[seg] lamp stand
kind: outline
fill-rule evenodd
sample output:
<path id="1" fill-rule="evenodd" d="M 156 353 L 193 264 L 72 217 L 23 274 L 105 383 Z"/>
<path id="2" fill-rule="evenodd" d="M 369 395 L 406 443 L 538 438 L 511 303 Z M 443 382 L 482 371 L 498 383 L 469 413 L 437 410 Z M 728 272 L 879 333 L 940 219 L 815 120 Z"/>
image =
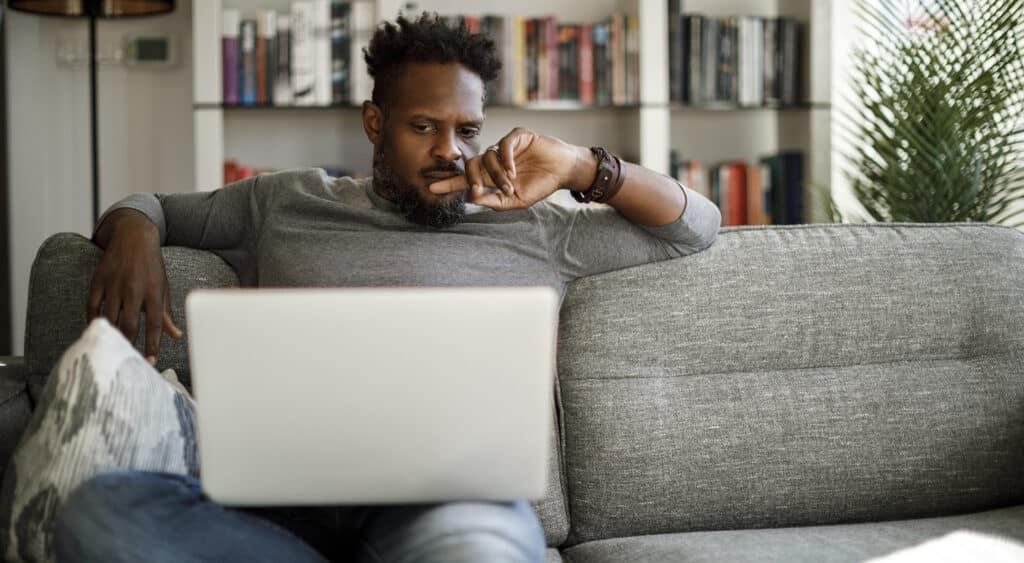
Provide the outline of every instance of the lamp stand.
<path id="1" fill-rule="evenodd" d="M 94 231 L 100 214 L 99 205 L 99 170 L 98 143 L 97 78 L 96 16 L 90 12 L 89 19 L 89 68 L 90 90 L 90 117 L 91 139 L 91 166 L 92 188 L 92 222 Z"/>

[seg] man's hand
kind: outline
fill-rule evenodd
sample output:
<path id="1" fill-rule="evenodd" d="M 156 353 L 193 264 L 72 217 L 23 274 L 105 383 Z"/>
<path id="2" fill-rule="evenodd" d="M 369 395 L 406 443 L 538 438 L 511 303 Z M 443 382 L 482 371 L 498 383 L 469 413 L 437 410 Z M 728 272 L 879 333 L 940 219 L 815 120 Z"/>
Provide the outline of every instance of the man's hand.
<path id="1" fill-rule="evenodd" d="M 466 163 L 466 174 L 431 184 L 429 188 L 433 194 L 445 194 L 468 189 L 472 192 L 468 202 L 501 211 L 528 208 L 561 188 L 577 187 L 581 189 L 589 186 L 596 174 L 596 162 L 588 149 L 572 145 L 551 137 L 540 135 L 522 128 L 516 128 L 498 142 L 495 150 L 488 149 Z"/>
<path id="2" fill-rule="evenodd" d="M 167 279 L 160 249 L 159 233 L 151 221 L 141 213 L 128 208 L 111 213 L 97 231 L 96 242 L 106 250 L 92 278 L 89 295 L 87 314 L 89 322 L 102 314 L 113 325 L 119 327 L 129 341 L 134 344 L 139 332 L 140 312 L 146 312 L 145 356 L 153 366 L 159 353 L 160 335 L 164 331 L 177 340 L 183 335 L 172 319 Z"/>

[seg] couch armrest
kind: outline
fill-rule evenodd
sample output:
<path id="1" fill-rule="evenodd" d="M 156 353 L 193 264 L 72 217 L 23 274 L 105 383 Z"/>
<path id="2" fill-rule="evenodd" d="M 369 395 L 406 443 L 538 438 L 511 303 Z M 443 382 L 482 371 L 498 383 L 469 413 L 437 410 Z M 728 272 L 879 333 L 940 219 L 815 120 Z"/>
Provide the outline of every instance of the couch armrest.
<path id="1" fill-rule="evenodd" d="M 41 386 L 50 371 L 66 348 L 79 337 L 86 325 L 86 302 L 92 275 L 102 255 L 102 250 L 85 237 L 72 233 L 59 233 L 48 238 L 42 245 L 33 264 L 30 278 L 24 349 L 28 381 L 32 390 Z M 238 277 L 232 268 L 213 252 L 177 247 L 166 247 L 162 249 L 170 289 L 172 313 L 179 326 L 187 332 L 184 316 L 184 298 L 191 289 L 205 287 L 230 287 L 239 285 Z M 177 342 L 165 334 L 162 339 L 158 369 L 174 368 L 185 385 L 190 384 L 186 339 Z M 136 347 L 142 352 L 144 335 L 140 332 Z"/>

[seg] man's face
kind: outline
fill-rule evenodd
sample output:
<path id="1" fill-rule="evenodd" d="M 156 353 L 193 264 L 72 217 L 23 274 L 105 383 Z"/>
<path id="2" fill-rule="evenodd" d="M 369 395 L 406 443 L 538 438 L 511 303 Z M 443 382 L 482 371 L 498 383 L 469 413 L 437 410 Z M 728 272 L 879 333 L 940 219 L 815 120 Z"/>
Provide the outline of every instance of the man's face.
<path id="1" fill-rule="evenodd" d="M 383 117 L 379 132 L 374 140 L 374 186 L 380 195 L 396 203 L 409 220 L 434 227 L 444 227 L 456 224 L 464 214 L 467 191 L 438 195 L 429 192 L 428 187 L 431 183 L 464 173 L 466 161 L 474 157 L 479 151 L 478 137 L 484 121 L 483 108 L 484 86 L 480 77 L 459 64 L 410 63 L 405 67 L 400 84 Z"/>

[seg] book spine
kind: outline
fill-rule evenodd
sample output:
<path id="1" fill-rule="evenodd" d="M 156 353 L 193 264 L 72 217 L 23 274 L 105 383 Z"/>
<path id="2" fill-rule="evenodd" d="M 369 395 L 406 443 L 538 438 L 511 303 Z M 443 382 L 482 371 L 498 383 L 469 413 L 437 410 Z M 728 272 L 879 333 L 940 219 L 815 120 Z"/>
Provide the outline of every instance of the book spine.
<path id="1" fill-rule="evenodd" d="M 528 95 L 529 57 L 527 50 L 527 22 L 520 16 L 512 16 L 512 26 L 514 34 L 514 48 L 515 55 L 509 64 L 514 64 L 514 84 L 513 103 L 517 105 L 525 105 L 529 99 Z"/>
<path id="2" fill-rule="evenodd" d="M 547 83 L 548 87 L 547 92 L 547 99 L 555 100 L 559 99 L 560 69 L 559 63 L 558 38 L 558 24 L 554 16 L 549 16 L 545 18 L 545 44 L 547 48 L 547 65 L 548 76 Z"/>
<path id="3" fill-rule="evenodd" d="M 540 56 L 538 46 L 539 35 L 538 32 L 538 20 L 534 18 L 530 18 L 525 21 L 526 57 L 527 69 L 526 73 L 527 91 L 527 99 L 535 102 L 538 98 L 540 77 L 539 72 L 539 60 Z"/>
<path id="4" fill-rule="evenodd" d="M 342 104 L 349 103 L 352 99 L 351 84 L 352 30 L 352 4 L 343 0 L 331 0 L 330 7 L 330 25 L 329 29 L 330 45 L 330 104 Z"/>
<path id="5" fill-rule="evenodd" d="M 316 78 L 313 39 L 314 32 L 313 25 L 313 3 L 308 0 L 294 0 L 291 5 L 292 21 L 292 44 L 291 73 L 293 100 L 296 105 L 308 106 L 316 104 L 315 82 Z"/>
<path id="6" fill-rule="evenodd" d="M 516 52 L 515 45 L 515 32 L 514 19 L 509 16 L 499 16 L 502 33 L 502 60 L 506 62 L 503 66 L 503 83 L 500 95 L 500 102 L 504 104 L 512 104 L 516 85 L 516 76 L 519 65 L 512 62 L 517 60 L 514 54 Z"/>
<path id="7" fill-rule="evenodd" d="M 262 10 L 259 14 L 263 36 L 264 50 L 264 76 L 261 85 L 264 95 L 264 104 L 275 104 L 274 89 L 277 73 L 278 48 L 277 39 L 277 14 L 270 10 Z"/>
<path id="8" fill-rule="evenodd" d="M 257 90 L 256 23 L 254 19 L 245 19 L 240 22 L 240 57 L 241 61 L 240 82 L 240 100 L 243 105 L 255 105 L 257 101 Z"/>
<path id="9" fill-rule="evenodd" d="M 746 187 L 747 173 L 745 163 L 734 163 L 728 166 L 729 172 L 728 197 L 730 202 L 731 224 L 736 225 L 743 225 L 748 223 L 747 212 L 748 203 L 747 200 L 747 185 Z"/>
<path id="10" fill-rule="evenodd" d="M 276 66 L 277 70 L 273 95 L 275 104 L 280 105 L 290 105 L 293 101 L 292 96 L 290 72 L 291 58 L 291 49 L 290 14 L 277 13 L 277 59 Z"/>
<path id="11" fill-rule="evenodd" d="M 256 38 L 255 47 L 256 69 L 256 104 L 263 105 L 267 104 L 266 93 L 266 83 L 267 79 L 266 66 L 266 43 L 265 45 L 266 31 L 264 25 L 265 22 L 262 10 L 257 13 L 256 22 Z"/>
<path id="12" fill-rule="evenodd" d="M 717 92 L 720 42 L 719 37 L 719 19 L 712 17 L 707 17 L 703 23 L 703 48 L 702 53 L 703 57 L 702 66 L 702 94 L 701 98 L 706 104 L 718 100 Z"/>
<path id="13" fill-rule="evenodd" d="M 688 77 L 687 81 L 688 85 L 687 103 L 694 105 L 702 104 L 703 96 L 702 82 L 704 75 L 703 66 L 703 17 L 698 15 L 687 16 L 688 38 Z"/>
<path id="14" fill-rule="evenodd" d="M 610 47 L 612 54 L 612 83 L 611 87 L 613 104 L 618 105 L 625 104 L 625 44 L 624 35 L 625 31 L 623 14 L 616 14 L 612 16 Z"/>
<path id="15" fill-rule="evenodd" d="M 798 57 L 797 53 L 799 40 L 798 33 L 798 24 L 794 18 L 781 18 L 779 31 L 781 35 L 781 90 L 780 97 L 782 105 L 787 106 L 794 105 L 797 101 L 798 79 Z"/>
<path id="16" fill-rule="evenodd" d="M 594 79 L 595 101 L 598 105 L 610 105 L 612 101 L 612 94 L 610 85 L 611 75 L 610 29 L 607 21 L 593 25 L 592 31 L 594 50 Z"/>
<path id="17" fill-rule="evenodd" d="M 628 23 L 627 43 L 628 65 L 629 71 L 627 76 L 628 90 L 627 94 L 628 102 L 634 104 L 639 103 L 640 99 L 640 62 L 639 46 L 640 40 L 639 17 L 633 16 L 628 16 Z"/>
<path id="18" fill-rule="evenodd" d="M 375 2 L 363 0 L 353 3 L 351 18 L 353 29 L 351 39 L 350 71 L 349 76 L 352 84 L 350 98 L 351 102 L 358 104 L 365 100 L 371 100 L 373 83 L 368 73 L 368 68 L 363 53 L 363 49 L 368 47 L 374 31 L 375 9 Z"/>
<path id="19" fill-rule="evenodd" d="M 315 76 L 314 83 L 314 96 L 315 104 L 324 106 L 332 104 L 332 67 L 331 34 L 331 0 L 313 0 L 313 25 L 314 35 L 313 40 Z"/>
<path id="20" fill-rule="evenodd" d="M 223 11 L 222 16 L 222 103 L 227 104 L 240 104 L 239 90 L 240 86 L 239 80 L 240 52 L 240 23 L 241 19 L 239 10 L 228 9 Z"/>
<path id="21" fill-rule="evenodd" d="M 579 74 L 579 95 L 580 102 L 584 105 L 593 105 L 595 100 L 593 28 L 592 24 L 585 24 L 580 27 L 579 48 L 579 58 L 578 62 Z"/>

